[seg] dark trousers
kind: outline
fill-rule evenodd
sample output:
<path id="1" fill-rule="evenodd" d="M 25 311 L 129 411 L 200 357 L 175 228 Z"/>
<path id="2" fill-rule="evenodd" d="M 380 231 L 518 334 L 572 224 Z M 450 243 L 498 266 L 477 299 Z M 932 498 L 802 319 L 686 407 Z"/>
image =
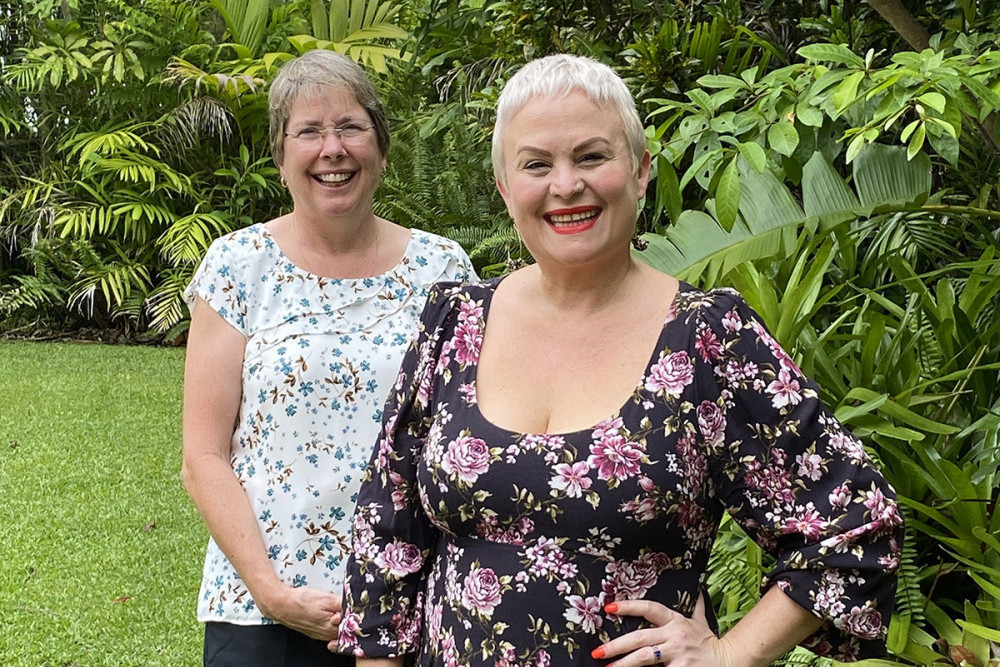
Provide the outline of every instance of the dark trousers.
<path id="1" fill-rule="evenodd" d="M 354 667 L 354 656 L 332 653 L 328 650 L 326 641 L 312 639 L 298 632 L 281 625 L 265 625 L 243 626 L 226 623 L 211 622 L 205 624 L 205 639 L 203 657 L 205 667 Z"/>

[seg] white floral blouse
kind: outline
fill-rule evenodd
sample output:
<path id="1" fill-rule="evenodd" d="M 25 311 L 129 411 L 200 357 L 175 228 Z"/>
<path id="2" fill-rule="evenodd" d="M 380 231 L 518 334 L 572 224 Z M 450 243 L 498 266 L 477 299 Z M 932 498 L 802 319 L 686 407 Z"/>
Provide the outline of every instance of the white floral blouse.
<path id="1" fill-rule="evenodd" d="M 558 434 L 513 433 L 493 425 L 478 411 L 476 383 L 479 354 L 496 281 L 468 286 L 440 286 L 431 294 L 420 328 L 387 403 L 382 434 L 359 493 L 340 647 L 356 655 L 389 656 L 415 652 L 421 666 L 560 667 L 596 665 L 590 651 L 610 639 L 641 627 L 642 619 L 605 614 L 604 604 L 621 599 L 654 599 L 689 616 L 704 583 L 706 564 L 722 513 L 727 510 L 755 540 L 778 558 L 764 585 L 777 587 L 825 622 L 805 644 L 820 654 L 850 660 L 881 653 L 891 612 L 902 537 L 902 521 L 891 487 L 873 466 L 862 446 L 819 401 L 817 392 L 736 291 L 721 289 L 706 293 L 682 284 L 641 382 L 617 413 L 584 431 Z"/>
<path id="2" fill-rule="evenodd" d="M 413 334 L 431 284 L 441 280 L 464 280 L 475 277 L 466 253 L 455 242 L 413 228 L 403 261 L 383 275 L 360 279 L 328 279 L 299 269 L 283 254 L 264 224 L 257 224 L 215 240 L 184 295 L 190 305 L 198 295 L 247 338 L 242 374 L 243 394 L 231 446 L 231 466 L 252 503 L 274 569 L 285 583 L 341 593 L 352 513 L 360 478 L 376 441 L 385 400 Z M 209 542 L 197 611 L 199 620 L 251 625 L 271 622 L 260 614 L 241 579 L 213 540 Z"/>

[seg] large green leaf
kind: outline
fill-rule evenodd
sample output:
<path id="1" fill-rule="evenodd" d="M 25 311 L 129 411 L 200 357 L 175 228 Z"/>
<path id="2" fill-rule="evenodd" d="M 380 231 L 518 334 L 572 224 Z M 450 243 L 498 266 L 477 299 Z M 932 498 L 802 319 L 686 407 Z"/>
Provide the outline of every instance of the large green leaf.
<path id="1" fill-rule="evenodd" d="M 862 205 L 873 208 L 890 206 L 910 202 L 922 203 L 931 190 L 931 166 L 930 159 L 925 153 L 919 153 L 911 160 L 907 160 L 907 148 L 899 146 L 890 146 L 879 144 L 869 144 L 858 155 L 853 164 L 855 185 Z"/>
<path id="2" fill-rule="evenodd" d="M 853 164 L 854 179 L 858 192 L 854 193 L 825 157 L 818 150 L 803 168 L 802 189 L 805 212 L 788 187 L 769 171 L 759 173 L 744 161 L 740 160 L 740 185 L 739 216 L 728 233 L 723 222 L 704 212 L 684 211 L 662 236 L 646 235 L 651 247 L 639 257 L 655 268 L 687 280 L 713 284 L 740 263 L 786 255 L 801 226 L 817 223 L 829 228 L 849 220 L 869 217 L 872 213 L 914 209 L 927 198 L 931 186 L 929 158 L 920 154 L 913 160 L 906 160 L 906 149 L 872 144 L 863 148 Z"/>

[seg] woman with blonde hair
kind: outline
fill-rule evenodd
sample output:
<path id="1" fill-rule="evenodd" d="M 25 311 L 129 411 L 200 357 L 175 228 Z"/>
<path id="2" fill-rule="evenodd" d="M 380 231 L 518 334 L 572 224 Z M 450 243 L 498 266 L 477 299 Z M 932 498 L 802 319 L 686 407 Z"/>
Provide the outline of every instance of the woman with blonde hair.
<path id="1" fill-rule="evenodd" d="M 364 665 L 398 665 L 409 655 L 421 666 L 540 667 L 660 665 L 720 667 L 765 666 L 798 643 L 845 661 L 883 652 L 903 532 L 893 491 L 857 442 L 819 401 L 817 392 L 736 291 L 727 288 L 704 292 L 635 260 L 629 249 L 651 165 L 641 122 L 625 84 L 608 67 L 586 58 L 558 54 L 528 63 L 510 80 L 499 99 L 492 152 L 497 183 L 515 225 L 536 263 L 485 284 L 441 285 L 433 291 L 385 411 L 382 435 L 359 494 L 340 643 Z M 707 560 L 724 511 L 777 559 L 759 603 L 722 638 L 713 633 L 705 592 Z"/>

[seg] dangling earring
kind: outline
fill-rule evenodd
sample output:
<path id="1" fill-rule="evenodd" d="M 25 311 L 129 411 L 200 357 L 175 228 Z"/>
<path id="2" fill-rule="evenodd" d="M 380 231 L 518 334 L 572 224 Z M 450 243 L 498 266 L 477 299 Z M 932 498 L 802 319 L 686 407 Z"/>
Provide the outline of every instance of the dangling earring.
<path id="1" fill-rule="evenodd" d="M 525 266 L 528 263 L 520 256 L 516 257 L 512 257 L 508 249 L 505 265 L 505 268 L 508 273 L 515 271 Z M 518 229 L 515 225 L 513 228 L 518 241 L 519 256 L 524 254 L 523 240 Z"/>
<path id="2" fill-rule="evenodd" d="M 281 175 L 280 180 L 280 182 L 281 186 L 287 189 L 287 183 L 286 179 L 284 175 Z"/>
<path id="3" fill-rule="evenodd" d="M 637 207 L 636 222 L 636 228 L 633 236 L 631 240 L 632 247 L 637 251 L 642 251 L 648 248 L 648 241 L 641 237 L 640 229 L 644 226 L 640 224 L 640 220 L 644 217 L 645 212 L 641 205 L 643 197 L 639 201 L 640 205 Z"/>
<path id="4" fill-rule="evenodd" d="M 509 273 L 513 272 L 525 266 L 527 264 L 523 258 L 514 258 L 508 254 L 507 261 L 506 259 L 505 266 L 506 272 Z"/>

